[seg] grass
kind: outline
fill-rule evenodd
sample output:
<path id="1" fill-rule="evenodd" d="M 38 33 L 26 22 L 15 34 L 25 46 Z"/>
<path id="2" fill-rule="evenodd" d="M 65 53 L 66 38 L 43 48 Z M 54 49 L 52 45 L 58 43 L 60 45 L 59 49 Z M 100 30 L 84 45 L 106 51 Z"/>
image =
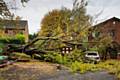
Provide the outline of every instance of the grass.
<path id="1" fill-rule="evenodd" d="M 56 67 L 55 64 L 50 63 L 46 62 L 32 61 L 34 62 L 19 62 L 9 66 L 5 68 L 0 69 L 0 74 L 5 74 L 4 75 L 3 77 L 0 75 L 0 80 L 7 80 L 6 77 L 7 76 L 9 76 L 9 78 L 16 78 L 17 75 L 20 78 L 17 80 L 22 80 L 20 79 L 24 78 L 24 80 L 34 80 L 38 78 L 37 74 L 38 75 L 42 76 L 40 75 L 42 74 L 49 75 L 53 74 L 51 75 L 55 74 L 56 70 L 55 71 Z M 78 72 L 82 74 L 86 73 L 87 72 L 92 72 L 104 70 L 108 72 L 110 74 L 112 74 L 118 77 L 119 80 L 120 78 L 120 70 L 119 65 L 120 67 L 120 62 L 117 60 L 109 60 L 107 61 L 98 63 L 100 64 L 95 64 L 85 63 L 79 62 L 77 61 L 73 62 L 67 66 L 72 72 Z M 10 73 L 10 75 L 6 75 L 8 74 Z M 29 75 L 34 75 L 32 76 Z"/>
<path id="2" fill-rule="evenodd" d="M 92 71 L 92 72 L 104 70 L 108 72 L 110 74 L 112 74 L 116 76 L 120 79 L 120 66 L 119 68 L 120 64 L 120 61 L 118 60 L 106 60 L 108 61 L 97 63 L 99 64 L 95 64 L 85 63 L 74 61 L 76 62 L 74 62 L 70 65 L 69 66 L 71 71 L 74 72 L 78 72 L 82 74 L 87 72 Z"/>

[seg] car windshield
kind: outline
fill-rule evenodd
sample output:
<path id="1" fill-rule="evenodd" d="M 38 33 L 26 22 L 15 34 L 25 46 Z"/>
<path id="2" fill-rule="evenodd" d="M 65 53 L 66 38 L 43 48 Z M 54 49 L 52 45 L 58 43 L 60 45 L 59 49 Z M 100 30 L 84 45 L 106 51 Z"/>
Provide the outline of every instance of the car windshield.
<path id="1" fill-rule="evenodd" d="M 92 55 L 97 56 L 97 53 L 88 53 L 88 55 Z"/>

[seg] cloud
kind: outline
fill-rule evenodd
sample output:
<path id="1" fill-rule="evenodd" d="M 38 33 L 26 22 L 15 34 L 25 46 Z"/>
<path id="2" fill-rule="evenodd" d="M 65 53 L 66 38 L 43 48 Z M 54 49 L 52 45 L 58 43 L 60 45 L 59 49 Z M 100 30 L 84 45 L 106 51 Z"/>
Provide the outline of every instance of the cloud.
<path id="1" fill-rule="evenodd" d="M 40 23 L 45 14 L 52 10 L 53 9 L 59 9 L 63 6 L 70 8 L 72 5 L 71 6 L 72 0 L 64 0 L 66 1 L 60 0 L 30 0 L 32 1 L 28 2 L 25 8 L 22 8 L 16 12 L 16 14 L 21 16 L 24 18 L 22 19 L 27 19 L 29 23 L 29 32 L 32 33 L 39 31 L 40 27 Z"/>
<path id="2" fill-rule="evenodd" d="M 63 6 L 68 8 L 72 8 L 72 4 L 73 0 L 30 0 L 26 5 L 26 7 L 19 7 L 21 8 L 20 9 L 16 11 L 16 15 L 18 15 L 22 17 L 24 17 L 22 18 L 28 20 L 29 24 L 29 29 L 30 33 L 33 33 L 38 31 L 39 29 L 40 31 L 40 23 L 45 14 L 52 10 L 53 9 L 59 9 Z M 98 21 L 101 21 L 109 18 L 115 16 L 120 18 L 120 10 L 119 12 L 120 4 L 119 6 L 120 0 L 89 0 L 89 4 L 87 8 L 87 13 L 93 15 L 97 14 L 98 13 L 103 10 L 103 13 L 99 16 Z M 19 1 L 21 0 L 16 0 L 19 5 L 19 6 L 22 5 L 18 3 L 18 1 Z M 5 1 L 9 1 L 11 0 L 7 0 Z"/>
<path id="3" fill-rule="evenodd" d="M 116 17 L 120 18 L 120 10 L 119 12 L 120 4 L 119 6 L 120 0 L 89 0 L 89 4 L 87 8 L 88 13 L 92 15 L 93 17 L 96 13 L 97 14 L 101 11 L 102 11 L 101 15 L 99 15 L 98 19 L 97 17 L 98 22 L 101 22 L 105 20 L 115 16 Z"/>
<path id="4" fill-rule="evenodd" d="M 115 6 L 119 6 L 120 0 L 89 0 L 89 5 L 96 7 L 102 6 L 103 7 Z"/>

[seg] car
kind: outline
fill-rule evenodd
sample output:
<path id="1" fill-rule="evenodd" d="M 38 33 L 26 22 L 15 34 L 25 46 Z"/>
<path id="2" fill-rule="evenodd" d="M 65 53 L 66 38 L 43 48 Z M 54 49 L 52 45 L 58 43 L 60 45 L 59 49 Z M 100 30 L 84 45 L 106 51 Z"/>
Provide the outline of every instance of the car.
<path id="1" fill-rule="evenodd" d="M 98 52 L 96 51 L 86 51 L 85 54 L 85 62 L 93 63 L 97 63 L 100 62 L 100 56 Z"/>

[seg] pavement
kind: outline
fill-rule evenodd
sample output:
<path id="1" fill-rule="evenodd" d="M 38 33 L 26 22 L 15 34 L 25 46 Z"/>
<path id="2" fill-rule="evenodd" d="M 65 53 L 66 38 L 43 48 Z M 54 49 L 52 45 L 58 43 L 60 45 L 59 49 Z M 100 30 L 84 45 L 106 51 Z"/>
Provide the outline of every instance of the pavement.
<path id="1" fill-rule="evenodd" d="M 117 78 L 113 75 L 108 74 L 106 71 L 92 72 L 88 72 L 84 74 L 74 73 L 68 72 L 70 71 L 61 70 L 57 72 L 55 76 L 54 74 L 54 76 L 42 79 L 39 80 L 117 80 Z"/>
<path id="2" fill-rule="evenodd" d="M 108 71 L 102 71 L 92 72 L 88 72 L 83 74 L 77 73 L 73 73 L 66 69 L 64 69 L 58 70 L 55 65 L 49 63 L 43 62 L 31 62 L 29 63 L 16 63 L 5 68 L 0 68 L 0 80 L 117 80 L 117 77 L 115 75 L 111 75 L 106 72 Z"/>

